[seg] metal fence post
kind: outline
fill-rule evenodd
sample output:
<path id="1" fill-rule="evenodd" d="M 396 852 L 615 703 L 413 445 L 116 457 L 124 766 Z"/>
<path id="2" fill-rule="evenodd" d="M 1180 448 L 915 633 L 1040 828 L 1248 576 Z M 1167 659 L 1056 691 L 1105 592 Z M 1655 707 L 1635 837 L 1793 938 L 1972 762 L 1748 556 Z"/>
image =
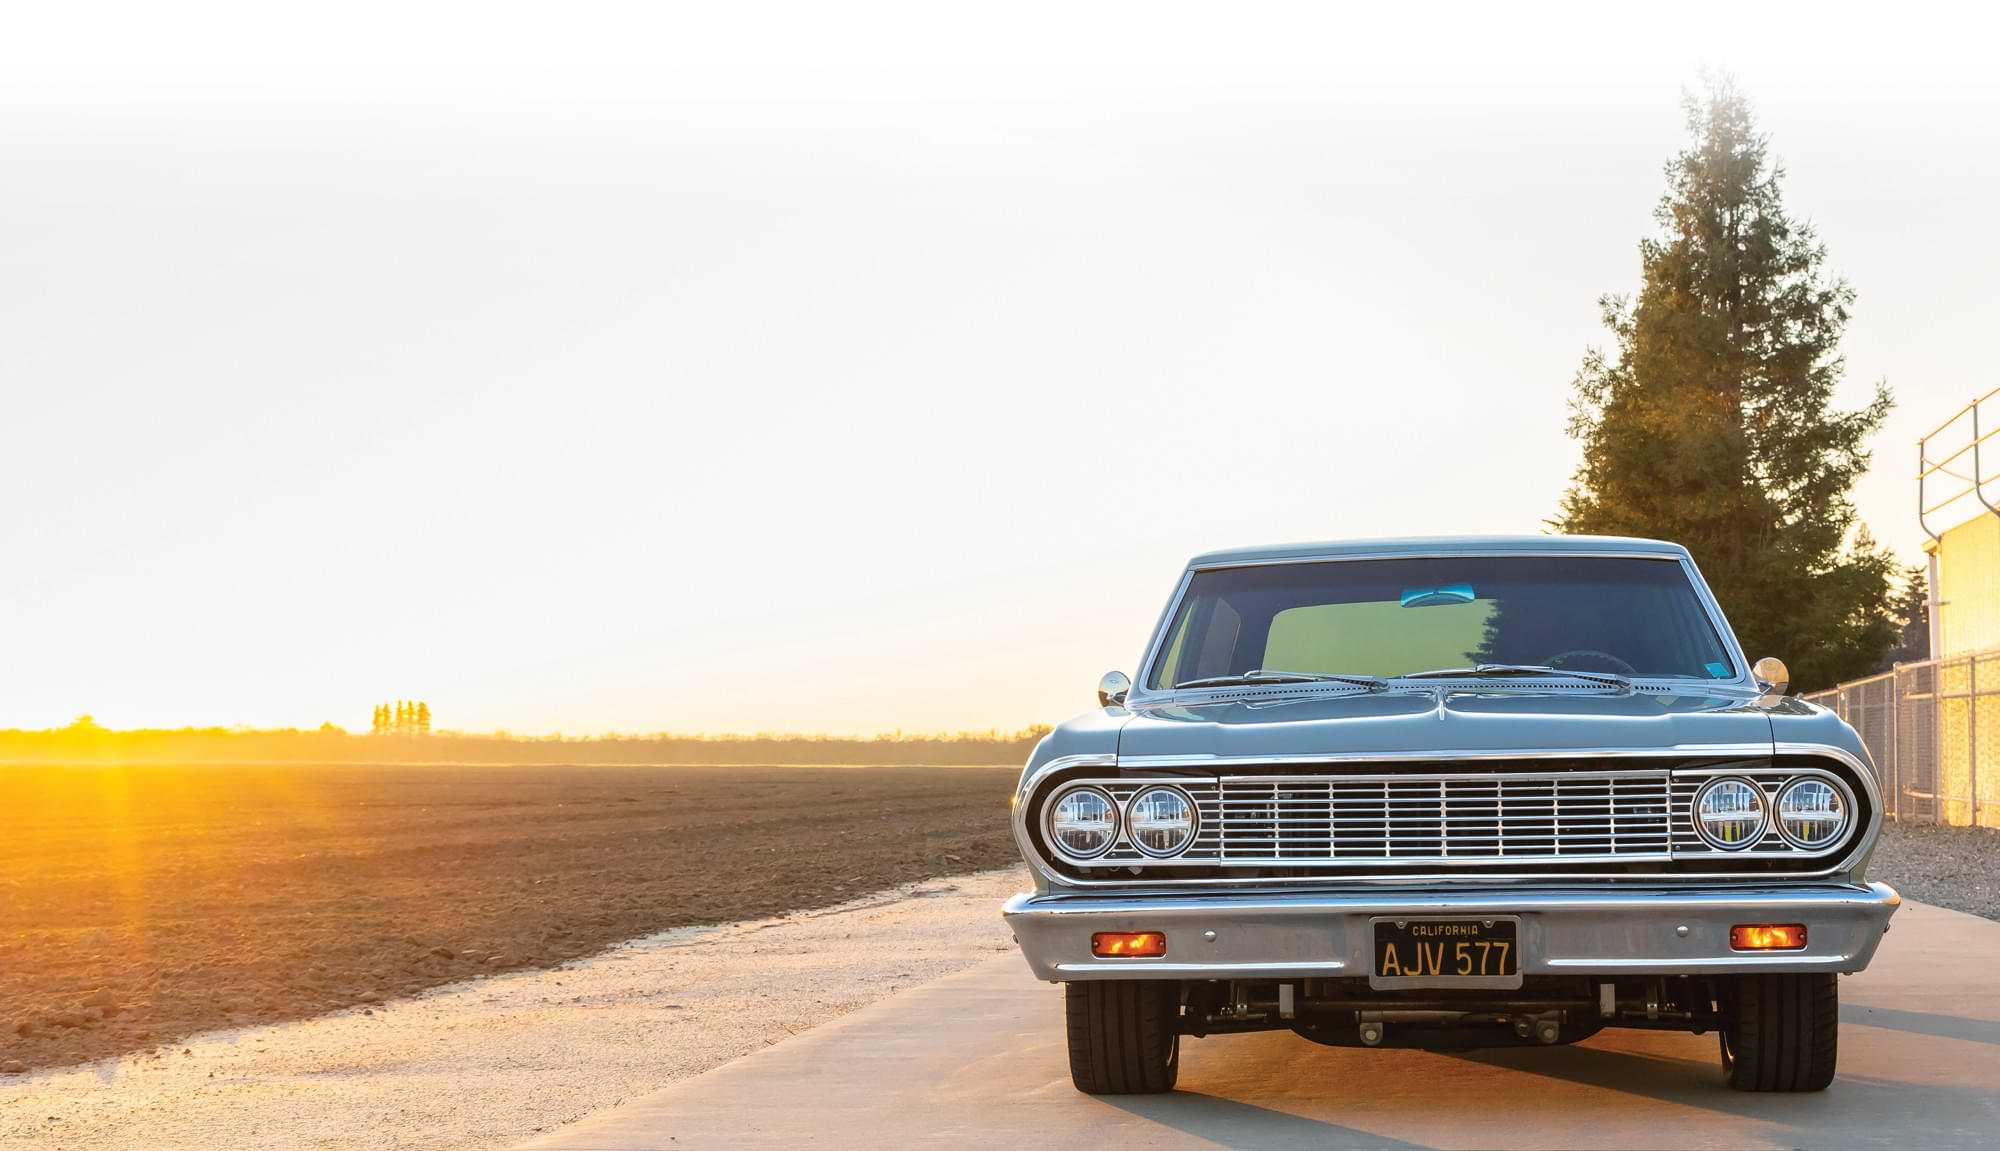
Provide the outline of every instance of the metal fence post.
<path id="1" fill-rule="evenodd" d="M 1973 791 L 1972 778 L 1980 760 L 1980 656 L 1969 654 L 1966 658 L 1966 791 Z M 1946 823 L 1951 823 L 1947 816 Z"/>
<path id="2" fill-rule="evenodd" d="M 1968 784 L 1969 826 L 1977 828 L 1979 821 L 1979 802 L 1978 769 L 1979 745 L 1977 739 L 1977 708 L 1979 700 L 1979 688 L 1977 678 L 1978 658 L 1976 654 L 1969 660 L 1968 707 Z"/>
<path id="3" fill-rule="evenodd" d="M 1942 795 L 1944 774 L 1944 737 L 1946 725 L 1946 709 L 1944 695 L 1944 668 L 1942 663 L 1934 664 L 1932 685 L 1934 734 L 1933 741 L 1933 767 L 1931 789 L 1934 826 L 1944 824 Z"/>
<path id="4" fill-rule="evenodd" d="M 1886 683 L 1887 691 L 1888 762 L 1887 767 L 1889 778 L 1884 789 L 1890 799 L 1890 819 L 1900 822 L 1900 771 L 1901 751 L 1899 735 L 1900 691 L 1901 668 L 1895 667 Z"/>

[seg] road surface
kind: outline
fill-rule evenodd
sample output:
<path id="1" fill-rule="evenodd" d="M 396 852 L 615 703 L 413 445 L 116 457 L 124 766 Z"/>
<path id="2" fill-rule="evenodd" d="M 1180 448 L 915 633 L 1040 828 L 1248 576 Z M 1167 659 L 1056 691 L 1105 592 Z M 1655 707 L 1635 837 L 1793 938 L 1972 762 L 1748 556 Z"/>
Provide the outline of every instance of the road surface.
<path id="1" fill-rule="evenodd" d="M 2000 923 L 1906 902 L 1869 972 L 1842 980 L 1841 1076 L 1820 1095 L 1746 1095 L 1722 1086 L 1714 1037 L 1612 1030 L 1571 1047 L 1458 1054 L 1323 1048 L 1283 1032 L 1185 1041 L 1178 1092 L 1166 1096 L 1093 1098 L 1074 1093 L 1067 1080 L 1058 987 L 1034 982 L 1018 956 L 1006 955 L 908 992 L 693 1078 L 585 1118 L 525 1145 L 535 1151 L 737 1148 L 1061 1147 L 1458 1148 L 1973 1148 L 2000 1145 Z"/>

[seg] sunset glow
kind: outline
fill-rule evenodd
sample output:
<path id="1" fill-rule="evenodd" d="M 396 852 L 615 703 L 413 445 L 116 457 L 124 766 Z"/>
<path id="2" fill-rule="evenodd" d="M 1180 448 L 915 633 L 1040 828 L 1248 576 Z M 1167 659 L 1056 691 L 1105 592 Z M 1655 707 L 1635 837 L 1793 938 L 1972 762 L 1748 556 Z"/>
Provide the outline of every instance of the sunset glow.
<path id="1" fill-rule="evenodd" d="M 239 724 L 365 731 L 381 699 L 428 699 L 443 729 L 524 733 L 1011 730 L 1086 708 L 1100 673 L 1133 666 L 1181 562 L 1207 547 L 1324 537 L 1541 530 L 1576 462 L 1563 387 L 1600 331 L 1595 299 L 1634 284 L 1633 247 L 1681 129 L 1677 98 L 1707 64 L 1733 68 L 1781 146 L 1791 193 L 1858 290 L 1842 404 L 1887 376 L 1900 401 L 1858 497 L 1863 519 L 1908 562 L 1919 558 L 1904 444 L 1971 393 L 1990 296 L 1965 277 L 2000 260 L 1986 232 L 1917 245 L 1880 208 L 1903 192 L 1893 156 L 1923 152 L 1931 215 L 1981 217 L 2000 157 L 1974 147 L 1996 95 L 1978 37 L 1935 39 L 1900 55 L 1883 35 L 1728 8 L 1734 55 L 1715 61 L 1703 18 L 1631 26 L 1616 61 L 1547 35 L 1495 53 L 1482 9 L 1418 29 L 1309 7 L 1270 27 L 1064 12 L 1065 37 L 1031 35 L 1034 20 L 942 37 L 930 9 L 624 10 L 621 36 L 479 8 L 476 43 L 448 11 L 359 6 L 336 25 L 280 36 L 235 6 L 100 13 L 53 5 L 22 12 L 0 47 L 5 339 L 0 591 L 11 657 L 0 662 L 0 726 Z M 1427 51 L 1376 58 L 1355 46 L 1422 34 Z M 1754 50 L 1805 33 L 1813 52 Z M 1145 51 L 1110 50 L 1146 26 Z"/>

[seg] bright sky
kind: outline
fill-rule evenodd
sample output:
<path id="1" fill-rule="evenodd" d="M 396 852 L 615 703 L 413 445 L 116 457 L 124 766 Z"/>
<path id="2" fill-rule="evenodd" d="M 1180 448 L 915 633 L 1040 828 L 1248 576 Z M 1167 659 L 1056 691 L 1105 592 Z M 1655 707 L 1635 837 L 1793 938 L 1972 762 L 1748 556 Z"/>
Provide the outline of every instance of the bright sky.
<path id="1" fill-rule="evenodd" d="M 1676 5 L 1673 18 L 1425 4 L 1406 21 L 1338 5 L 336 4 L 12 4 L 0 18 L 0 627 L 0 727 L 57 725 L 86 710 L 108 725 L 366 725 L 374 701 L 424 697 L 444 727 L 521 732 L 960 729 L 1054 721 L 1087 707 L 1099 673 L 1132 666 L 1185 558 L 1213 546 L 1378 534 L 1539 531 L 1578 458 L 1562 431 L 1570 377 L 1599 330 L 1596 296 L 1633 288 L 1664 161 L 1683 142 L 1679 96 L 1709 64 L 1734 71 L 1790 172 L 1786 195 L 1860 293 L 1847 342 L 1850 405 L 1886 377 L 1900 400 L 1858 499 L 1868 525 L 1909 562 L 1920 558 L 1913 483 L 1916 437 L 1989 386 L 2000 281 L 2000 97 L 1985 18 L 1873 5 L 1851 20 L 1821 5 Z"/>

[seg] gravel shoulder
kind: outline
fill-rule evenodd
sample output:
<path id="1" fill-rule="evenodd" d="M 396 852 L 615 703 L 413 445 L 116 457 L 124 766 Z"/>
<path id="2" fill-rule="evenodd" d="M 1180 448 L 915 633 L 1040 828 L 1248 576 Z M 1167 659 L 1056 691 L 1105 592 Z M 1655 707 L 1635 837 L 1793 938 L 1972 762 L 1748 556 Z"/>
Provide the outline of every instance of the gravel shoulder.
<path id="1" fill-rule="evenodd" d="M 163 1148 L 483 1149 L 507 1147 L 633 1096 L 704 1071 L 902 990 L 973 965 L 1013 946 L 997 910 L 1002 899 L 1028 885 L 1024 872 L 1008 869 L 906 884 L 827 908 L 725 925 L 669 930 L 554 969 L 493 975 L 432 990 L 412 998 L 289 1023 L 203 1033 L 169 1048 L 0 1080 L 0 1149 L 151 1151 Z"/>
<path id="2" fill-rule="evenodd" d="M 1867 872 L 1869 879 L 1890 884 L 1903 897 L 2000 921 L 2000 830 L 1942 827 L 1911 823 L 1887 823 L 1879 840 Z"/>

